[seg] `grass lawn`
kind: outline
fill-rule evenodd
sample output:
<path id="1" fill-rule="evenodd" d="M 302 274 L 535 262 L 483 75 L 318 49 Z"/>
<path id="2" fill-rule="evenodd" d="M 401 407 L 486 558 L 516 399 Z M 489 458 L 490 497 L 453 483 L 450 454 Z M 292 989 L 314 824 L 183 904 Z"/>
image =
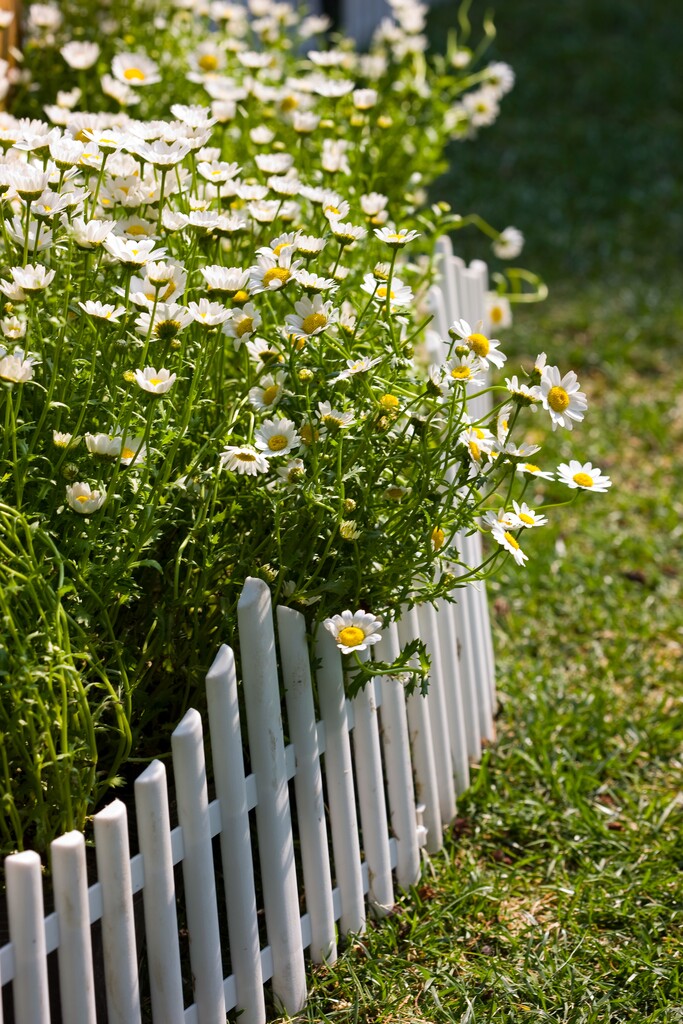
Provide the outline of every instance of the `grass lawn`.
<path id="1" fill-rule="evenodd" d="M 551 524 L 525 545 L 531 558 L 525 571 L 511 563 L 491 590 L 500 695 L 499 736 L 476 769 L 445 852 L 426 866 L 422 886 L 404 897 L 395 915 L 369 931 L 329 969 L 319 969 L 305 1020 L 345 1022 L 652 1022 L 683 1022 L 683 796 L 681 788 L 683 609 L 683 358 L 682 217 L 683 102 L 676 64 L 683 46 L 683 7 L 669 3 L 628 0 L 510 0 L 499 4 L 496 56 L 514 65 L 519 85 L 505 102 L 499 124 L 453 154 L 452 170 L 437 189 L 463 214 L 474 208 L 500 227 L 513 223 L 528 235 L 524 264 L 544 275 L 552 290 L 546 304 L 521 310 L 504 343 L 512 364 L 545 349 L 551 361 L 576 370 L 590 400 L 589 418 L 571 434 L 550 434 L 537 416 L 544 466 L 572 457 L 590 459 L 613 477 L 613 489 L 551 513 Z M 539 502 L 561 500 L 560 487 L 549 483 L 534 496 Z M 452 14 L 435 11 L 435 33 Z"/>

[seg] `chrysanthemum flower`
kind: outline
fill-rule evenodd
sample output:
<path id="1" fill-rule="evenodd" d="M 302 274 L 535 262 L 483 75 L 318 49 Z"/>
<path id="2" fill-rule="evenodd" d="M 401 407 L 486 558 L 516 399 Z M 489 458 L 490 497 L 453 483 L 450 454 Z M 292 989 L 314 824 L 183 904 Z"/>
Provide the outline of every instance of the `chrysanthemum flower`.
<path id="1" fill-rule="evenodd" d="M 91 489 L 90 485 L 84 482 L 76 482 L 66 487 L 66 499 L 69 506 L 75 511 L 81 514 L 90 514 L 101 508 L 106 499 L 106 490 Z"/>
<path id="2" fill-rule="evenodd" d="M 569 464 L 562 464 L 558 466 L 558 478 L 570 488 L 592 490 L 596 492 L 606 492 L 611 485 L 610 477 L 602 474 L 598 468 L 594 468 L 590 462 L 582 464 L 577 460 L 570 460 Z"/>
<path id="3" fill-rule="evenodd" d="M 244 475 L 255 476 L 259 473 L 268 473 L 268 461 L 265 456 L 249 445 L 227 446 L 220 456 L 220 462 L 222 466 L 233 472 Z"/>
<path id="4" fill-rule="evenodd" d="M 285 316 L 285 322 L 292 332 L 307 337 L 319 334 L 327 329 L 337 318 L 337 312 L 329 301 L 323 302 L 322 297 L 317 293 L 312 300 L 306 297 L 296 302 L 295 307 L 296 313 Z"/>
<path id="5" fill-rule="evenodd" d="M 162 367 L 158 370 L 153 367 L 147 366 L 143 370 L 137 369 L 134 375 L 134 379 L 141 389 L 149 393 L 157 395 L 164 394 L 170 390 L 176 379 L 176 374 Z"/>
<path id="6" fill-rule="evenodd" d="M 541 470 L 541 468 L 534 464 L 529 462 L 520 464 L 516 468 L 517 472 L 524 475 L 527 475 L 550 481 L 555 480 L 554 475 L 550 472 Z"/>
<path id="7" fill-rule="evenodd" d="M 480 321 L 474 330 L 467 321 L 461 319 L 453 323 L 449 330 L 451 338 L 461 340 L 468 349 L 476 355 L 486 369 L 491 363 L 500 369 L 506 360 L 505 354 L 499 351 L 500 342 L 496 339 L 489 339 L 480 331 L 483 325 Z"/>
<path id="8" fill-rule="evenodd" d="M 17 383 L 23 384 L 31 380 L 34 375 L 34 358 L 26 355 L 25 350 L 16 347 L 12 354 L 7 354 L 0 346 L 0 379 L 13 384 Z"/>
<path id="9" fill-rule="evenodd" d="M 543 407 L 550 413 L 553 431 L 560 425 L 568 430 L 572 430 L 574 422 L 579 422 L 584 419 L 584 414 L 588 404 L 586 395 L 581 392 L 577 377 L 574 371 L 570 371 L 561 378 L 559 369 L 555 366 L 545 366 L 542 371 L 540 388 Z"/>
<path id="10" fill-rule="evenodd" d="M 420 237 L 420 233 L 414 230 L 400 230 L 388 227 L 375 228 L 374 232 L 377 238 L 391 247 L 396 249 L 401 248 L 416 238 Z"/>
<path id="11" fill-rule="evenodd" d="M 524 237 L 521 231 L 515 227 L 509 226 L 502 231 L 492 246 L 494 254 L 501 259 L 513 259 L 520 255 L 524 245 Z"/>
<path id="12" fill-rule="evenodd" d="M 274 374 L 266 374 L 262 377 L 257 385 L 250 389 L 249 394 L 249 398 L 251 405 L 259 411 L 273 409 L 280 399 L 282 393 L 285 376 L 284 371 L 279 371 Z"/>
<path id="13" fill-rule="evenodd" d="M 547 517 L 530 508 L 526 502 L 519 503 L 513 499 L 513 508 L 519 526 L 523 528 L 532 528 L 541 526 L 547 524 Z"/>
<path id="14" fill-rule="evenodd" d="M 506 550 L 511 553 L 516 563 L 521 566 L 528 560 L 528 557 L 523 551 L 518 541 L 504 522 L 495 522 L 491 528 L 491 536 Z"/>
<path id="15" fill-rule="evenodd" d="M 223 333 L 232 338 L 235 349 L 238 350 L 243 342 L 249 343 L 254 333 L 261 326 L 262 318 L 252 303 L 247 302 L 244 306 L 233 310 L 231 318 L 223 325 Z"/>
<path id="16" fill-rule="evenodd" d="M 265 421 L 255 435 L 255 446 L 262 451 L 267 458 L 287 455 L 291 452 L 298 449 L 301 443 L 301 439 L 297 432 L 294 422 L 286 418 L 283 417 Z"/>
<path id="17" fill-rule="evenodd" d="M 123 53 L 117 55 L 113 58 L 111 68 L 113 76 L 119 81 L 129 86 L 136 87 L 155 84 L 161 81 L 158 65 L 144 53 Z"/>
<path id="18" fill-rule="evenodd" d="M 104 304 L 98 301 L 89 300 L 87 301 L 78 303 L 79 307 L 87 314 L 92 317 L 105 320 L 111 323 L 118 323 L 122 315 L 126 313 L 126 306 L 116 306 L 112 304 Z"/>
<path id="19" fill-rule="evenodd" d="M 322 624 L 332 635 L 342 653 L 347 654 L 361 651 L 381 640 L 381 622 L 370 613 L 360 610 L 353 612 L 346 610 L 339 615 L 335 615 L 324 620 Z"/>

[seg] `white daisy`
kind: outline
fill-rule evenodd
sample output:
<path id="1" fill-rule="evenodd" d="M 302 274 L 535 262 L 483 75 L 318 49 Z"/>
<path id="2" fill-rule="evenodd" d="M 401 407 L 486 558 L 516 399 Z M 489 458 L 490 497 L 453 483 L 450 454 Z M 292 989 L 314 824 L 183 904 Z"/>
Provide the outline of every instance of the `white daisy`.
<path id="1" fill-rule="evenodd" d="M 271 457 L 288 455 L 293 451 L 298 449 L 301 443 L 301 439 L 297 432 L 294 422 L 286 418 L 283 417 L 265 421 L 255 435 L 255 446 L 262 451 L 267 458 Z"/>
<path id="2" fill-rule="evenodd" d="M 572 489 L 581 489 L 592 490 L 599 493 L 604 493 L 611 485 L 611 480 L 598 469 L 593 467 L 591 462 L 583 464 L 576 460 L 570 460 L 569 464 L 562 464 L 558 466 L 558 479 Z"/>
<path id="3" fill-rule="evenodd" d="M 541 470 L 537 465 L 528 462 L 517 465 L 516 469 L 520 474 L 532 476 L 551 481 L 555 479 L 554 475 L 549 472 Z"/>
<path id="4" fill-rule="evenodd" d="M 237 474 L 255 476 L 259 473 L 268 473 L 268 461 L 263 455 L 250 445 L 242 445 L 240 446 L 227 446 L 220 456 L 220 465 Z"/>
<path id="5" fill-rule="evenodd" d="M 488 339 L 481 331 L 483 325 L 480 321 L 474 330 L 467 321 L 461 319 L 453 323 L 449 330 L 450 338 L 459 339 L 480 359 L 483 366 L 487 369 L 491 363 L 499 368 L 503 366 L 506 359 L 505 354 L 499 351 L 500 342 L 496 339 Z"/>
<path id="6" fill-rule="evenodd" d="M 66 487 L 66 499 L 69 506 L 75 511 L 81 514 L 89 514 L 98 510 L 104 503 L 106 499 L 106 490 L 91 489 L 90 485 L 84 482 L 76 482 Z"/>
<path id="7" fill-rule="evenodd" d="M 319 294 L 315 294 L 312 300 L 305 297 L 295 303 L 296 314 L 290 314 L 285 317 L 285 322 L 292 332 L 305 337 L 309 337 L 319 334 L 327 329 L 337 318 L 337 312 L 332 305 L 331 301 L 325 302 Z"/>
<path id="8" fill-rule="evenodd" d="M 548 522 L 547 517 L 536 512 L 528 506 L 526 502 L 519 503 L 513 499 L 513 508 L 519 526 L 525 528 L 532 528 L 544 525 Z"/>
<path id="9" fill-rule="evenodd" d="M 159 395 L 164 394 L 170 390 L 176 379 L 176 374 L 164 368 L 157 369 L 148 365 L 144 370 L 137 369 L 134 374 L 134 380 L 142 390 L 152 394 Z"/>
<path id="10" fill-rule="evenodd" d="M 283 386 L 285 376 L 284 371 L 278 371 L 273 374 L 266 374 L 262 377 L 257 385 L 250 389 L 249 394 L 249 400 L 252 406 L 259 411 L 263 411 L 273 409 L 277 404 L 282 396 Z"/>
<path id="11" fill-rule="evenodd" d="M 545 366 L 542 371 L 540 387 L 543 407 L 550 413 L 553 431 L 560 425 L 568 430 L 572 430 L 574 422 L 579 422 L 584 419 L 584 414 L 588 404 L 586 395 L 581 392 L 577 377 L 574 371 L 570 371 L 561 378 L 559 369 L 555 366 Z"/>
<path id="12" fill-rule="evenodd" d="M 491 526 L 491 536 L 506 550 L 511 553 L 516 563 L 522 567 L 529 557 L 523 552 L 519 543 L 513 534 L 506 526 L 504 522 L 498 521 Z"/>
<path id="13" fill-rule="evenodd" d="M 381 640 L 381 622 L 370 613 L 360 610 L 353 613 L 349 610 L 345 610 L 339 615 L 335 615 L 324 620 L 322 624 L 332 635 L 342 653 L 347 654 L 363 650 Z"/>

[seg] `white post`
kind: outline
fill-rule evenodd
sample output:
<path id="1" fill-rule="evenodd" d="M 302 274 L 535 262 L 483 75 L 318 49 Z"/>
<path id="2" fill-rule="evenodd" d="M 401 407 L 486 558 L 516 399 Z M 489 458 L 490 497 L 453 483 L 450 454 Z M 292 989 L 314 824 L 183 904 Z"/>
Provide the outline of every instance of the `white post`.
<path id="1" fill-rule="evenodd" d="M 58 916 L 59 938 L 58 954 L 62 1018 L 70 1024 L 96 1024 L 96 1016 L 85 848 L 85 841 L 82 832 L 71 831 L 54 840 L 51 845 L 55 908 Z"/>
<path id="2" fill-rule="evenodd" d="M 380 681 L 382 700 L 380 712 L 382 739 L 392 831 L 396 840 L 397 850 L 396 878 L 400 888 L 407 889 L 418 881 L 420 873 L 420 856 L 417 831 L 417 820 L 404 689 L 400 679 L 384 675 Z M 378 661 L 394 662 L 401 653 L 396 624 L 392 622 L 374 649 Z"/>
<path id="3" fill-rule="evenodd" d="M 442 825 L 450 824 L 456 816 L 456 801 L 446 708 L 446 704 L 435 610 L 430 604 L 423 604 L 416 609 L 421 637 L 424 641 L 431 660 L 427 701 L 429 710 Z"/>
<path id="4" fill-rule="evenodd" d="M 7 856 L 5 863 L 9 933 L 13 948 L 15 966 L 13 984 L 13 993 L 15 1014 L 18 1024 L 50 1024 L 50 1016 L 41 867 L 40 856 L 31 850 Z"/>
<path id="5" fill-rule="evenodd" d="M 311 923 L 311 956 L 314 963 L 333 962 L 337 959 L 336 935 L 329 854 L 310 664 L 304 615 L 293 609 L 279 605 L 277 609 L 278 635 L 290 738 L 294 746 L 297 767 L 294 781 L 306 904 Z"/>
<path id="6" fill-rule="evenodd" d="M 170 831 L 170 823 L 165 768 L 161 761 L 154 760 L 136 780 L 134 785 L 139 845 L 143 858 L 144 884 L 143 893 L 146 942 L 153 1024 L 184 1024 L 184 1009 Z"/>
<path id="7" fill-rule="evenodd" d="M 222 645 L 206 677 L 206 685 L 215 786 L 221 812 L 221 828 L 220 839 L 232 969 L 235 979 L 239 1020 L 245 1024 L 265 1024 L 266 1018 L 253 864 L 235 664 L 233 652 L 228 646 Z"/>
<path id="8" fill-rule="evenodd" d="M 141 1018 L 129 845 L 126 806 L 119 800 L 115 800 L 94 817 L 94 826 L 98 877 L 102 891 L 102 932 L 108 1024 L 140 1024 Z"/>
<path id="9" fill-rule="evenodd" d="M 491 705 L 491 691 L 485 632 L 486 595 L 483 582 L 472 582 L 465 589 L 464 597 L 468 606 L 471 635 L 471 647 L 473 659 L 479 716 L 479 729 L 482 738 L 492 742 L 495 738 L 495 730 Z M 478 535 L 465 538 L 465 559 L 469 564 L 478 565 L 482 558 L 481 543 L 477 541 Z"/>
<path id="10" fill-rule="evenodd" d="M 460 640 L 460 671 L 465 719 L 468 755 L 476 761 L 481 757 L 481 738 L 476 673 L 476 666 L 474 658 L 474 625 L 471 621 L 471 611 L 466 586 L 461 589 L 456 603 L 447 607 L 455 622 L 455 631 Z M 464 551 L 464 541 L 461 533 L 461 544 Z"/>
<path id="11" fill-rule="evenodd" d="M 340 930 L 342 935 L 364 933 L 366 920 L 358 829 L 354 790 L 353 774 L 341 656 L 334 639 L 328 631 L 320 628 L 316 638 L 316 656 L 319 662 L 316 678 L 321 713 L 325 728 L 325 773 L 329 806 L 336 881 L 340 891 L 341 907 Z"/>
<path id="12" fill-rule="evenodd" d="M 390 913 L 395 903 L 389 845 L 388 826 L 379 735 L 374 679 L 359 691 L 352 701 L 354 716 L 353 745 L 362 833 L 362 843 L 369 874 L 369 903 L 375 915 L 380 917 Z M 365 661 L 368 654 L 366 650 L 359 656 Z"/>
<path id="13" fill-rule="evenodd" d="M 427 830 L 426 850 L 430 853 L 438 852 L 443 847 L 442 824 L 439 795 L 429 712 L 426 699 L 418 691 L 411 694 L 407 699 L 406 709 L 412 752 L 412 759 L 415 776 L 416 799 L 424 805 L 424 823 Z M 420 635 L 416 608 L 404 612 L 397 625 L 400 644 L 404 646 Z"/>
<path id="14" fill-rule="evenodd" d="M 467 750 L 467 744 L 458 651 L 458 638 L 456 633 L 454 617 L 446 600 L 439 600 L 437 612 L 437 628 L 445 690 L 446 709 L 456 793 L 458 796 L 469 787 L 469 764 Z"/>
<path id="15" fill-rule="evenodd" d="M 182 864 L 194 997 L 197 1008 L 198 1024 L 225 1024 L 226 1013 L 223 986 L 223 975 L 206 777 L 201 716 L 195 709 L 189 709 L 171 736 L 178 819 L 183 832 L 184 854 Z"/>
<path id="16" fill-rule="evenodd" d="M 273 995 L 289 1014 L 301 1012 L 306 1000 L 306 983 L 288 788 L 285 760 L 270 592 L 265 582 L 256 578 L 247 578 L 238 603 L 238 618 L 243 682 L 251 759 L 258 795 L 256 814 L 266 923 L 273 964 Z"/>

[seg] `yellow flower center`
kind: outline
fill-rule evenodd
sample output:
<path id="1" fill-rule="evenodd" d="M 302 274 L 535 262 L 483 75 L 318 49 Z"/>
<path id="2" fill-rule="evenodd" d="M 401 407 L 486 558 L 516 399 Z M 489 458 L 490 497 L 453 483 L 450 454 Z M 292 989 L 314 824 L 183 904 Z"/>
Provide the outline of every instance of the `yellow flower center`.
<path id="1" fill-rule="evenodd" d="M 570 403 L 570 398 L 566 391 L 561 386 L 553 386 L 548 393 L 548 403 L 553 411 L 560 413 L 566 410 Z"/>
<path id="2" fill-rule="evenodd" d="M 317 312 L 308 315 L 303 319 L 302 324 L 303 329 L 307 334 L 311 334 L 327 325 L 327 317 L 321 313 Z"/>
<path id="3" fill-rule="evenodd" d="M 530 473 L 536 473 L 540 472 L 540 467 L 534 464 L 526 463 L 523 468 Z"/>
<path id="4" fill-rule="evenodd" d="M 534 525 L 534 518 L 526 513 L 518 513 L 518 517 L 520 521 L 528 525 Z"/>
<path id="5" fill-rule="evenodd" d="M 264 405 L 271 405 L 275 400 L 279 391 L 279 385 L 274 384 L 264 389 L 262 396 L 262 401 Z"/>
<path id="6" fill-rule="evenodd" d="M 495 306 L 490 309 L 489 313 L 489 317 L 492 323 L 500 323 L 503 318 L 503 313 L 501 308 Z"/>
<path id="7" fill-rule="evenodd" d="M 143 225 L 130 225 L 126 230 L 127 235 L 135 236 L 146 235 L 147 231 Z"/>
<path id="8" fill-rule="evenodd" d="M 133 450 L 129 448 L 123 448 L 121 452 L 121 459 L 133 459 L 137 453 Z"/>
<path id="9" fill-rule="evenodd" d="M 379 402 L 380 407 L 386 411 L 395 411 L 399 406 L 399 401 L 397 397 L 389 392 L 380 397 Z"/>
<path id="10" fill-rule="evenodd" d="M 481 450 L 479 446 L 473 441 L 469 441 L 469 449 L 472 456 L 474 460 L 478 461 L 481 457 Z"/>
<path id="11" fill-rule="evenodd" d="M 245 303 L 249 298 L 249 294 L 244 290 L 238 290 L 233 297 L 233 302 L 239 305 Z"/>
<path id="12" fill-rule="evenodd" d="M 147 379 L 149 383 L 155 386 L 161 383 L 162 383 L 162 378 L 156 377 L 151 377 Z"/>
<path id="13" fill-rule="evenodd" d="M 399 234 L 391 234 L 387 236 L 387 241 L 400 243 L 405 240 L 405 235 Z"/>
<path id="14" fill-rule="evenodd" d="M 218 58 L 212 54 L 204 54 L 198 59 L 198 64 L 202 71 L 213 71 L 217 69 L 218 65 Z"/>
<path id="15" fill-rule="evenodd" d="M 488 339 L 481 333 L 475 333 L 468 336 L 467 341 L 471 350 L 478 356 L 482 358 L 487 356 L 490 350 L 490 344 Z"/>
<path id="16" fill-rule="evenodd" d="M 340 631 L 337 638 L 344 646 L 349 647 L 359 646 L 365 639 L 365 633 L 360 627 L 354 626 L 347 626 Z"/>
<path id="17" fill-rule="evenodd" d="M 263 276 L 263 284 L 269 286 L 271 281 L 278 280 L 281 284 L 285 284 L 288 280 L 290 276 L 290 271 L 285 268 L 277 267 L 273 267 L 266 271 Z"/>
<path id="18" fill-rule="evenodd" d="M 240 321 L 236 327 L 235 330 L 236 335 L 240 338 L 253 330 L 253 317 L 245 316 Z"/>
<path id="19" fill-rule="evenodd" d="M 283 242 L 275 246 L 273 250 L 274 254 L 279 256 L 283 249 L 287 248 L 289 243 Z"/>
<path id="20" fill-rule="evenodd" d="M 52 207 L 46 204 L 43 206 L 45 212 L 50 212 L 52 211 Z"/>
<path id="21" fill-rule="evenodd" d="M 573 476 L 573 481 L 580 486 L 588 488 L 594 486 L 594 481 L 587 473 L 579 472 Z"/>
<path id="22" fill-rule="evenodd" d="M 298 108 L 299 104 L 298 100 L 293 96 L 286 96 L 281 102 L 280 107 L 283 113 L 287 113 L 292 111 Z"/>
<path id="23" fill-rule="evenodd" d="M 454 379 L 459 380 L 467 380 L 471 375 L 471 370 L 469 366 L 465 365 L 466 366 L 460 366 L 454 367 L 451 371 L 451 375 Z"/>
<path id="24" fill-rule="evenodd" d="M 277 452 L 282 450 L 287 447 L 288 441 L 287 437 L 281 433 L 277 435 L 273 435 L 268 441 L 268 446 L 271 451 Z"/>
<path id="25" fill-rule="evenodd" d="M 484 439 L 485 435 L 484 431 L 480 428 L 473 428 L 473 432 L 479 440 L 480 439 Z"/>
<path id="26" fill-rule="evenodd" d="M 237 460 L 242 462 L 249 463 L 256 461 L 256 457 L 254 454 L 246 452 L 240 452 L 235 455 Z"/>
<path id="27" fill-rule="evenodd" d="M 324 213 L 331 214 L 335 216 L 340 216 L 340 210 L 336 207 L 332 205 L 329 205 L 325 207 Z"/>
<path id="28" fill-rule="evenodd" d="M 515 537 L 510 533 L 506 531 L 504 534 L 505 539 L 515 550 L 520 548 L 519 544 Z"/>
<path id="29" fill-rule="evenodd" d="M 439 527 L 435 527 L 432 532 L 431 536 L 431 540 L 435 550 L 439 550 L 443 545 L 445 538 L 445 534 L 443 530 Z"/>
<path id="30" fill-rule="evenodd" d="M 387 297 L 388 290 L 386 286 L 382 285 L 383 286 L 378 287 L 376 294 L 379 297 L 383 299 Z M 393 299 L 395 297 L 395 293 L 392 289 L 389 294 L 390 299 Z"/>
<path id="31" fill-rule="evenodd" d="M 129 81 L 144 81 L 145 77 L 146 77 L 144 73 L 141 69 L 135 67 L 131 67 L 124 71 L 124 78 Z"/>
<path id="32" fill-rule="evenodd" d="M 76 500 L 81 503 L 84 503 L 90 499 L 90 495 L 78 495 L 77 497 L 76 495 Z"/>
<path id="33" fill-rule="evenodd" d="M 397 487 L 388 487 L 384 492 L 386 497 L 395 500 L 401 500 L 405 493 L 404 489 L 400 487 L 396 486 Z"/>

